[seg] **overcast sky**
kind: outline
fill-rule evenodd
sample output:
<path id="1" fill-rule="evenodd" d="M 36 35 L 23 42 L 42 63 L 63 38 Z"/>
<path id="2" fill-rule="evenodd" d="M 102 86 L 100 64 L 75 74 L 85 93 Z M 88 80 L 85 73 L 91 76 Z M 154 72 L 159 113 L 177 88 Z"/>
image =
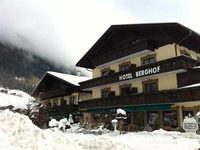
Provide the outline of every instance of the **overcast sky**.
<path id="1" fill-rule="evenodd" d="M 37 55 L 41 56 L 57 64 L 60 64 L 66 67 L 73 66 L 89 49 L 109 27 L 111 24 L 127 24 L 157 22 L 178 22 L 200 33 L 200 0 L 69 0 L 0 0 L 0 41 L 3 42 L 9 43 L 20 48 L 26 49 Z"/>

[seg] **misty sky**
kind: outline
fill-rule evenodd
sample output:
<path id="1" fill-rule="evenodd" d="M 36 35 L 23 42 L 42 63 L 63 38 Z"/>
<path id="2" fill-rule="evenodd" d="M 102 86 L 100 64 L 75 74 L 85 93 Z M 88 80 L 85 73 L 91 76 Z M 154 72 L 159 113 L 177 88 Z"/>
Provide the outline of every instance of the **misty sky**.
<path id="1" fill-rule="evenodd" d="M 200 33 L 200 0 L 70 0 L 72 1 L 66 0 L 0 0 L 0 41 L 11 44 L 20 48 L 26 49 L 37 55 L 41 56 L 57 64 L 67 67 L 75 65 L 77 62 L 112 24 L 127 24 L 161 22 L 178 22 Z"/>

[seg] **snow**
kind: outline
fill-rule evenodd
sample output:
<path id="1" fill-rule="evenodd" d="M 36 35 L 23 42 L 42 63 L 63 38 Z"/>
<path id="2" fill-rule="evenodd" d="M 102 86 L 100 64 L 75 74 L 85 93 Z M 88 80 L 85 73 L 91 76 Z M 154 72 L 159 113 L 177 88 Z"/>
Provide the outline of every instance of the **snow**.
<path id="1" fill-rule="evenodd" d="M 199 69 L 200 67 L 200 66 L 196 66 L 192 68 L 196 69 Z"/>
<path id="2" fill-rule="evenodd" d="M 181 87 L 179 88 L 181 89 L 186 88 L 199 87 L 200 85 L 200 83 L 196 83 L 194 84 L 189 85 Z"/>
<path id="3" fill-rule="evenodd" d="M 81 82 L 91 79 L 90 77 L 78 76 L 76 76 L 68 74 L 61 73 L 49 71 L 47 73 L 52 75 L 63 80 L 68 82 L 77 86 L 79 86 L 79 82 Z"/>
<path id="4" fill-rule="evenodd" d="M 169 132 L 161 129 L 153 132 L 132 132 L 127 134 L 115 136 L 108 134 L 97 135 L 76 133 L 64 133 L 58 130 L 57 128 L 42 130 L 32 124 L 28 117 L 17 113 L 10 112 L 9 110 L 5 110 L 0 112 L 0 150 L 22 150 L 26 149 L 35 150 L 42 150 L 46 149 L 51 150 L 62 150 L 66 149 L 79 150 L 147 150 L 151 149 L 156 150 L 170 150 L 168 149 L 177 150 L 198 150 L 200 147 L 200 135 L 192 133 Z"/>
<path id="5" fill-rule="evenodd" d="M 18 90 L 13 90 L 7 89 L 0 87 L 0 107 L 3 107 L 11 105 L 14 106 L 15 109 L 19 108 L 24 109 L 28 108 L 27 107 L 27 104 L 31 102 L 34 98 L 33 98 L 28 94 L 22 91 Z"/>
<path id="6" fill-rule="evenodd" d="M 59 123 L 56 119 L 51 119 L 49 123 L 49 126 L 52 127 L 56 127 L 60 124 Z"/>
<path id="7" fill-rule="evenodd" d="M 126 112 L 122 109 L 118 108 L 120 109 L 117 109 L 117 114 L 120 114 L 126 116 Z"/>

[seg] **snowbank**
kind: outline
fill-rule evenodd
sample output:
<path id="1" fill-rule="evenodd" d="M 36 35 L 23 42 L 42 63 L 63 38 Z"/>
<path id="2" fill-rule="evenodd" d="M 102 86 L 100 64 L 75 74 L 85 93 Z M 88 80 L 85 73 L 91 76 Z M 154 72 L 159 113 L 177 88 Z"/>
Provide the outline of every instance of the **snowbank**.
<path id="1" fill-rule="evenodd" d="M 24 109 L 28 108 L 27 107 L 27 104 L 32 101 L 33 101 L 34 98 L 33 98 L 28 94 L 22 91 L 16 90 L 11 90 L 3 88 L 0 87 L 0 107 L 3 107 L 11 105 L 14 106 L 15 109 L 19 108 Z"/>
<path id="2" fill-rule="evenodd" d="M 0 112 L 0 149 L 7 150 L 25 149 L 36 150 L 42 150 L 46 149 L 51 150 L 55 149 L 58 150 L 62 150 L 66 149 L 77 150 L 81 149 L 84 150 L 147 150 L 151 149 L 158 150 L 167 150 L 171 149 L 182 150 L 199 150 L 200 146 L 199 142 L 200 136 L 195 134 L 187 138 L 186 133 L 172 132 L 168 132 L 163 130 L 159 130 L 152 132 L 143 132 L 124 134 L 126 135 L 113 136 L 106 134 L 97 136 L 89 134 L 86 135 L 82 134 L 68 133 L 64 133 L 60 131 L 56 128 L 44 130 L 39 129 L 39 128 L 32 124 L 28 117 L 15 113 L 6 110 Z"/>
<path id="3" fill-rule="evenodd" d="M 0 149 L 11 150 L 21 149 L 40 150 L 44 150 L 46 149 L 51 150 L 55 149 L 57 150 L 70 149 L 77 150 L 82 149 L 78 144 L 71 140 L 61 132 L 59 131 L 52 132 L 51 130 L 42 130 L 40 129 L 31 122 L 27 116 L 16 113 L 11 112 L 8 110 L 6 110 L 0 113 L 0 123 L 1 121 L 0 128 Z"/>

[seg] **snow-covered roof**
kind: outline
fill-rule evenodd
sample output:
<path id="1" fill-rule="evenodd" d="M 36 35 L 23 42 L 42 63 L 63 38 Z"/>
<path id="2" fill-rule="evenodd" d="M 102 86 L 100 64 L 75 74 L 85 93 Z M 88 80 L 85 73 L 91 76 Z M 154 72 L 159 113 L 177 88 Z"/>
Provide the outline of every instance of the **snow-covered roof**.
<path id="1" fill-rule="evenodd" d="M 77 86 L 79 86 L 79 82 L 81 82 L 91 79 L 90 77 L 81 76 L 77 76 L 68 74 L 61 73 L 49 71 L 47 73 L 52 75 L 63 80 L 68 82 Z"/>
<path id="2" fill-rule="evenodd" d="M 192 68 L 194 69 L 200 69 L 200 66 L 196 66 L 194 67 Z"/>
<path id="3" fill-rule="evenodd" d="M 181 87 L 179 88 L 181 89 L 186 88 L 199 87 L 200 85 L 200 83 L 196 83 L 194 84 L 189 85 Z"/>

